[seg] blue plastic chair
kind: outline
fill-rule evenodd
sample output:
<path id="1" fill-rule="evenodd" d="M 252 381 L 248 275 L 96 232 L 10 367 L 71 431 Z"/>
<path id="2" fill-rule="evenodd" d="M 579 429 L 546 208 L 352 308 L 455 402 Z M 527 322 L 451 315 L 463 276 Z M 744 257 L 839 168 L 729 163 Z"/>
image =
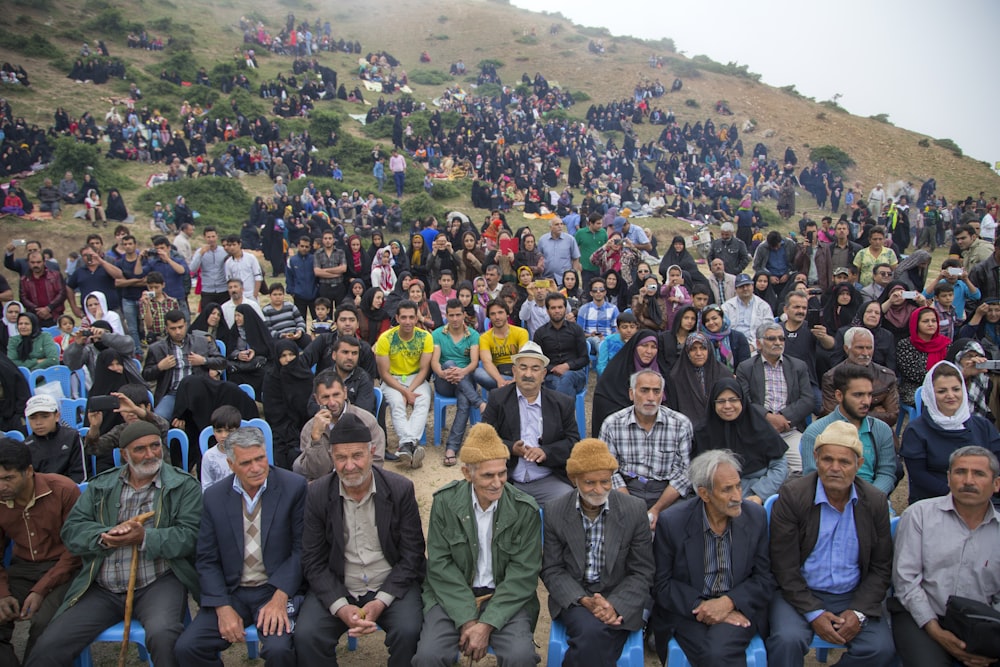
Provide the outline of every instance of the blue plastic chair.
<path id="1" fill-rule="evenodd" d="M 256 392 L 254 388 L 248 384 L 244 383 L 239 385 L 239 388 L 247 394 L 252 400 L 256 400 Z"/>
<path id="2" fill-rule="evenodd" d="M 766 512 L 768 523 L 770 522 L 772 508 L 778 498 L 778 494 L 776 493 L 766 499 L 763 506 Z"/>
<path id="3" fill-rule="evenodd" d="M 76 430 L 84 427 L 84 423 L 86 416 L 86 412 L 87 398 L 81 398 L 73 399 L 69 398 L 64 398 L 59 401 L 61 419 L 70 425 Z"/>
<path id="4" fill-rule="evenodd" d="M 897 420 L 895 432 L 897 437 L 901 435 L 904 425 L 903 412 L 905 412 L 907 416 L 906 422 L 907 424 L 913 421 L 919 413 L 915 406 L 900 403 L 900 408 L 901 412 Z M 916 392 L 919 396 L 920 389 Z"/>
<path id="5" fill-rule="evenodd" d="M 547 663 L 548 667 L 561 667 L 568 644 L 565 627 L 560 621 L 553 619 L 551 623 L 548 647 L 548 656 Z M 617 667 L 643 667 L 645 663 L 642 630 L 630 632 L 617 663 Z M 673 663 L 669 664 L 674 667 Z"/>
<path id="6" fill-rule="evenodd" d="M 253 426 L 261 429 L 265 438 L 265 447 L 269 463 L 274 465 L 273 446 L 273 435 L 269 425 L 264 419 L 258 418 L 250 420 L 241 420 L 241 426 Z M 203 429 L 199 435 L 199 447 L 203 456 L 209 448 L 209 440 L 213 433 L 212 426 L 208 426 Z"/>
<path id="7" fill-rule="evenodd" d="M 922 403 L 922 389 L 918 389 L 915 393 L 915 404 L 914 408 L 917 416 L 921 415 L 923 406 Z"/>
<path id="8" fill-rule="evenodd" d="M 139 620 L 133 617 L 130 627 L 129 642 L 137 644 L 140 659 L 148 663 L 150 667 L 154 667 L 151 657 L 146 648 L 146 632 Z M 105 642 L 120 644 L 124 636 L 124 623 L 120 622 L 104 630 L 92 643 Z M 94 663 L 90 654 L 90 648 L 88 645 L 74 661 L 75 667 L 93 667 Z M 185 627 L 190 624 L 191 618 L 189 610 L 185 605 L 183 623 Z"/>
<path id="9" fill-rule="evenodd" d="M 43 369 L 37 369 L 30 372 L 29 382 L 33 396 L 40 379 L 46 383 L 55 382 L 60 383 L 64 398 L 72 398 L 71 377 L 72 373 L 68 367 L 60 365 L 58 365 Z"/>
<path id="10" fill-rule="evenodd" d="M 47 327 L 42 327 L 40 331 L 47 333 L 54 338 L 63 334 L 62 330 L 56 325 Z"/>
<path id="11" fill-rule="evenodd" d="M 87 398 L 86 374 L 83 368 L 81 368 L 71 372 L 71 385 L 73 389 L 73 395 L 77 398 Z"/>
<path id="12" fill-rule="evenodd" d="M 89 482 L 85 481 L 78 483 L 78 487 L 81 493 L 85 493 L 89 485 Z"/>
<path id="13" fill-rule="evenodd" d="M 18 442 L 25 442 L 25 435 L 21 432 L 16 430 L 4 431 L 3 435 L 8 438 L 14 440 Z"/>
<path id="14" fill-rule="evenodd" d="M 168 430 L 167 444 L 168 450 L 172 448 L 173 443 L 177 443 L 181 452 L 182 464 L 182 468 L 185 472 L 189 470 L 188 462 L 189 458 L 189 440 L 185 431 L 177 428 L 172 428 Z"/>
<path id="15" fill-rule="evenodd" d="M 747 667 L 767 667 L 767 656 L 765 646 L 762 638 L 758 635 L 754 635 L 747 648 L 745 654 Z M 690 662 L 675 638 L 671 638 L 668 647 L 668 658 L 667 663 L 672 667 L 690 667 Z"/>
<path id="16" fill-rule="evenodd" d="M 457 411 L 457 397 L 445 397 L 435 392 L 433 406 L 433 442 L 434 446 L 441 446 L 442 442 L 441 438 L 443 425 L 444 425 L 446 409 L 450 406 L 456 406 Z M 478 406 L 470 406 L 469 421 L 469 426 L 481 422 L 481 413 Z"/>
<path id="17" fill-rule="evenodd" d="M 580 438 L 586 438 L 588 434 L 586 427 L 586 419 L 585 400 L 587 392 L 587 388 L 585 386 L 582 391 L 576 394 L 576 415 L 579 434 Z"/>
<path id="18" fill-rule="evenodd" d="M 34 391 L 35 387 L 32 381 L 31 375 L 31 371 L 26 368 L 22 366 L 18 366 L 19 370 L 24 377 L 29 386 L 30 394 L 34 395 Z"/>

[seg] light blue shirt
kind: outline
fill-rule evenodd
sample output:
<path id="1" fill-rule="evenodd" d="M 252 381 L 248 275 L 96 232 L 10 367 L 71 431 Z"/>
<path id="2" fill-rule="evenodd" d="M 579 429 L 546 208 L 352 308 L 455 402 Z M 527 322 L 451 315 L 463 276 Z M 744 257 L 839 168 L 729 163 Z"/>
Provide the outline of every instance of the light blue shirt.
<path id="1" fill-rule="evenodd" d="M 820 524 L 816 544 L 801 569 L 801 573 L 810 589 L 835 594 L 844 594 L 852 591 L 860 584 L 861 576 L 859 561 L 859 545 L 854 515 L 854 508 L 858 500 L 856 488 L 852 485 L 850 498 L 843 512 L 838 511 L 830 503 L 821 480 L 818 479 L 813 503 L 820 506 Z M 803 614 L 809 623 L 825 611 L 820 609 Z"/>
<path id="2" fill-rule="evenodd" d="M 526 447 L 538 447 L 542 434 L 542 421 L 543 417 L 540 392 L 533 402 L 529 403 L 520 390 L 516 388 L 521 426 L 520 438 Z M 518 482 L 525 483 L 542 479 L 552 474 L 552 470 L 520 457 L 513 472 L 513 479 Z"/>
<path id="3" fill-rule="evenodd" d="M 545 268 L 544 277 L 554 278 L 561 287 L 562 277 L 565 271 L 573 269 L 572 261 L 580 258 L 580 253 L 578 245 L 574 237 L 565 231 L 556 239 L 549 232 L 540 237 L 537 243 L 538 248 L 545 258 Z"/>
<path id="4" fill-rule="evenodd" d="M 267 481 L 266 479 L 261 487 L 253 498 L 244 490 L 238 477 L 239 476 L 234 475 L 233 484 L 233 490 L 242 496 L 245 504 L 247 514 L 252 514 L 260 500 L 267 487 Z"/>

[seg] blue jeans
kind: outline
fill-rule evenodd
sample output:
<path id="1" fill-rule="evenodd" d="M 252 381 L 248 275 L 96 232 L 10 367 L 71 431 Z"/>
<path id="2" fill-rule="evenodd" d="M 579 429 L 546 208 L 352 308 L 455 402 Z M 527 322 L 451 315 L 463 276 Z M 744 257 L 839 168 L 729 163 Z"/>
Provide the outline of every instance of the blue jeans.
<path id="1" fill-rule="evenodd" d="M 397 197 L 402 197 L 405 183 L 405 172 L 399 171 L 401 172 L 393 172 L 394 183 L 395 183 Z"/>
<path id="2" fill-rule="evenodd" d="M 569 370 L 561 376 L 550 374 L 545 377 L 544 386 L 548 388 L 565 394 L 575 398 L 578 393 L 586 387 L 589 366 L 575 370 Z"/>
<path id="3" fill-rule="evenodd" d="M 476 387 L 472 374 L 465 376 L 457 385 L 436 376 L 434 381 L 435 391 L 442 396 L 457 399 L 456 415 L 449 432 L 446 448 L 457 453 L 461 446 L 469 420 L 470 409 L 473 405 L 479 406 L 483 398 Z M 454 361 L 448 361 L 442 364 L 442 368 L 453 368 L 458 366 Z"/>
<path id="4" fill-rule="evenodd" d="M 176 395 L 168 394 L 161 397 L 154 407 L 154 413 L 160 416 L 169 422 L 173 419 L 173 415 L 176 399 Z"/>
<path id="5" fill-rule="evenodd" d="M 498 384 L 481 365 L 473 372 L 473 378 L 476 384 L 488 391 L 498 388 Z M 512 376 L 501 374 L 501 377 L 509 380 L 513 379 Z"/>
<path id="6" fill-rule="evenodd" d="M 135 354 L 141 354 L 141 340 L 139 336 L 139 306 L 137 300 L 122 298 L 122 311 L 129 334 L 133 340 L 135 347 Z"/>

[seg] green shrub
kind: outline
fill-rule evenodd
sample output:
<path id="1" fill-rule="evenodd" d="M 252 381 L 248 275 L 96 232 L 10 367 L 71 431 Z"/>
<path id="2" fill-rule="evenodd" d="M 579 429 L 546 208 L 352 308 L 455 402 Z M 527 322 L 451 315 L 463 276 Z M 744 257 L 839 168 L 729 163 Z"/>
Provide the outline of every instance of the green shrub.
<path id="1" fill-rule="evenodd" d="M 571 94 L 573 100 L 578 103 L 583 102 L 589 101 L 592 99 L 590 95 L 582 91 L 576 91 Z"/>
<path id="2" fill-rule="evenodd" d="M 270 111 L 270 107 L 262 100 L 257 96 L 252 94 L 243 88 L 237 87 L 230 96 L 230 100 L 238 111 L 248 118 L 252 119 L 266 114 Z M 220 108 L 216 107 L 213 111 L 213 117 L 228 116 L 233 116 L 232 112 L 227 108 Z M 278 120 L 280 125 L 282 120 Z M 220 105 L 224 107 L 228 105 Z"/>
<path id="3" fill-rule="evenodd" d="M 803 96 L 796 88 L 795 84 L 790 84 L 792 85 L 783 86 L 779 88 L 780 91 L 798 98 L 802 98 Z"/>
<path id="4" fill-rule="evenodd" d="M 173 201 L 178 195 L 184 195 L 190 208 L 201 214 L 196 222 L 196 226 L 203 227 L 210 224 L 220 227 L 225 232 L 238 233 L 243 221 L 248 218 L 252 199 L 238 180 L 220 177 L 208 177 L 196 179 L 184 179 L 179 181 L 165 183 L 144 191 L 138 198 L 139 210 L 152 210 L 156 201 Z"/>
<path id="5" fill-rule="evenodd" d="M 357 138 L 347 132 L 340 134 L 338 142 L 331 153 L 333 157 L 345 172 L 360 172 L 366 174 L 370 174 L 372 161 L 371 154 L 372 144 Z"/>
<path id="6" fill-rule="evenodd" d="M 342 115 L 335 111 L 328 109 L 315 109 L 310 114 L 310 131 L 315 142 L 324 142 L 331 132 L 336 132 L 339 134 L 342 121 Z"/>
<path id="7" fill-rule="evenodd" d="M 515 41 L 521 44 L 530 45 L 534 45 L 538 44 L 538 38 L 534 35 L 529 34 L 527 35 L 523 35 L 517 38 Z"/>
<path id="8" fill-rule="evenodd" d="M 198 64 L 191 51 L 175 52 L 160 63 L 155 63 L 151 64 L 146 67 L 146 72 L 155 77 L 159 77 L 161 71 L 165 71 L 169 73 L 177 72 L 183 80 L 190 81 L 194 81 L 199 68 Z M 179 88 L 173 87 L 174 93 L 178 94 Z"/>
<path id="9" fill-rule="evenodd" d="M 430 216 L 434 216 L 441 220 L 443 219 L 446 213 L 444 207 L 433 200 L 430 195 L 421 191 L 419 194 L 402 202 L 401 206 L 403 215 L 404 224 L 404 228 L 408 226 L 408 223 L 418 219 L 424 219 Z"/>
<path id="10" fill-rule="evenodd" d="M 930 146 L 930 142 L 926 137 L 918 141 L 918 146 L 925 148 L 927 148 Z"/>
<path id="11" fill-rule="evenodd" d="M 848 113 L 848 111 L 834 100 L 825 100 L 820 102 L 820 104 L 828 109 L 835 111 L 839 113 Z"/>
<path id="12" fill-rule="evenodd" d="M 769 227 L 774 227 L 783 225 L 785 222 L 776 211 L 764 206 L 759 206 L 758 209 L 761 214 L 763 221 L 767 223 Z"/>
<path id="13" fill-rule="evenodd" d="M 886 124 L 892 125 L 891 121 L 889 121 L 889 114 L 885 113 L 882 113 L 870 116 L 869 118 L 878 122 Z"/>
<path id="14" fill-rule="evenodd" d="M 217 90 L 204 86 L 196 85 L 187 89 L 185 93 L 187 100 L 193 105 L 199 105 L 204 109 L 214 108 L 220 98 L 220 94 Z"/>
<path id="15" fill-rule="evenodd" d="M 816 163 L 820 160 L 825 160 L 827 164 L 835 175 L 843 176 L 847 170 L 856 164 L 854 160 L 844 151 L 836 146 L 826 145 L 811 149 L 809 155 L 809 160 Z"/>
<path id="16" fill-rule="evenodd" d="M 104 192 L 111 188 L 117 188 L 121 190 L 134 190 L 139 186 L 135 181 L 117 172 L 115 168 L 120 162 L 116 160 L 109 160 L 100 153 L 97 146 L 75 141 L 68 137 L 61 137 L 56 140 L 53 163 L 49 167 L 48 172 L 56 182 L 67 171 L 72 171 L 78 178 L 82 179 L 82 175 L 89 171 L 101 186 Z"/>
<path id="17" fill-rule="evenodd" d="M 63 52 L 43 36 L 35 33 L 29 35 L 13 33 L 0 29 L 0 48 L 16 52 L 27 57 L 52 58 L 59 58 L 63 56 Z"/>
<path id="18" fill-rule="evenodd" d="M 432 198 L 436 200 L 446 200 L 453 199 L 469 195 L 470 191 L 470 187 L 463 188 L 458 185 L 459 182 L 443 180 L 435 180 L 430 193 Z"/>
<path id="19" fill-rule="evenodd" d="M 695 56 L 691 59 L 691 63 L 696 67 L 703 70 L 716 73 L 745 79 L 756 82 L 760 81 L 761 75 L 757 73 L 749 71 L 748 65 L 740 65 L 734 61 L 730 61 L 724 65 L 710 58 L 706 55 L 701 54 Z"/>
<path id="20" fill-rule="evenodd" d="M 817 120 L 823 121 L 827 121 L 828 119 L 827 115 L 825 111 L 820 111 L 815 116 Z"/>
<path id="21" fill-rule="evenodd" d="M 446 41 L 450 39 L 449 35 L 445 34 L 436 34 L 438 35 L 433 35 L 433 39 L 439 41 Z"/>
<path id="22" fill-rule="evenodd" d="M 363 127 L 363 131 L 366 136 L 375 139 L 391 139 L 393 126 L 395 120 L 393 116 L 386 115 L 381 117 L 375 121 L 367 124 Z"/>
<path id="23" fill-rule="evenodd" d="M 934 142 L 935 145 L 946 149 L 952 152 L 956 157 L 963 157 L 963 151 L 953 140 L 945 138 L 946 139 L 935 139 Z"/>
<path id="24" fill-rule="evenodd" d="M 503 61 L 496 59 L 491 58 L 481 60 L 477 65 L 477 69 L 481 70 L 483 68 L 488 66 L 492 66 L 497 69 L 502 69 L 505 65 Z"/>
<path id="25" fill-rule="evenodd" d="M 501 85 L 490 83 L 479 86 L 475 91 L 477 96 L 488 98 L 501 96 L 503 91 Z"/>
<path id="26" fill-rule="evenodd" d="M 149 29 L 160 32 L 170 32 L 174 27 L 172 18 L 168 16 L 155 19 L 149 23 Z"/>
<path id="27" fill-rule="evenodd" d="M 414 83 L 422 85 L 427 85 L 436 86 L 444 84 L 451 81 L 452 77 L 447 73 L 443 71 L 435 69 L 418 69 L 409 74 L 409 80 Z"/>
<path id="28" fill-rule="evenodd" d="M 143 24 L 128 21 L 124 16 L 120 9 L 113 7 L 109 7 L 104 9 L 93 18 L 84 24 L 85 29 L 101 33 L 102 34 L 123 35 L 129 32 L 141 32 L 144 28 Z"/>
<path id="29" fill-rule="evenodd" d="M 684 103 L 686 107 L 695 108 L 700 108 L 698 101 L 692 98 L 687 98 Z"/>

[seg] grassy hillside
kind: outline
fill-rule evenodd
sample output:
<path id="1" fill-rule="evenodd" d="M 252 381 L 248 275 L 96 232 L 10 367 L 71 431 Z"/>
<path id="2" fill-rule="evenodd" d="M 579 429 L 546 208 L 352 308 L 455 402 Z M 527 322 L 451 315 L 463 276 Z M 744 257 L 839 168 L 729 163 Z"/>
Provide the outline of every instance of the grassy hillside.
<path id="1" fill-rule="evenodd" d="M 549 81 L 591 98 L 568 111 L 571 118 L 582 118 L 588 105 L 628 97 L 639 80 L 659 78 L 668 88 L 675 75 L 684 79 L 684 90 L 656 100 L 656 106 L 672 108 L 680 122 L 719 118 L 713 111 L 716 100 L 726 100 L 735 114 L 726 121 L 755 121 L 757 131 L 741 135 L 748 152 L 760 140 L 778 154 L 791 145 L 805 161 L 811 148 L 830 144 L 846 152 L 856 163 L 844 180 L 849 185 L 859 181 L 864 192 L 877 182 L 938 180 L 939 191 L 950 198 L 1000 190 L 1000 179 L 983 163 L 963 157 L 925 137 L 876 120 L 849 115 L 831 102 L 819 103 L 800 97 L 794 88 L 778 89 L 757 82 L 754 74 L 698 56 L 691 60 L 673 53 L 670 39 L 655 42 L 614 37 L 601 28 L 576 26 L 558 16 L 532 13 L 499 2 L 471 1 L 456 3 L 411 0 L 338 3 L 332 6 L 297 0 L 232 2 L 81 0 L 14 0 L 0 37 L 0 60 L 23 64 L 31 76 L 31 89 L 4 86 L 0 91 L 12 104 L 14 115 L 46 127 L 52 124 L 52 109 L 62 105 L 73 118 L 88 110 L 101 120 L 113 97 L 123 97 L 133 81 L 144 91 L 145 100 L 177 125 L 179 104 L 185 99 L 215 104 L 213 113 L 230 114 L 233 98 L 202 87 L 181 88 L 158 80 L 159 71 L 177 69 L 190 78 L 202 66 L 212 75 L 234 69 L 242 42 L 240 16 L 264 22 L 270 32 L 279 32 L 289 11 L 298 19 L 331 21 L 333 36 L 361 42 L 363 53 L 385 50 L 394 55 L 409 74 L 416 101 L 430 103 L 450 82 L 467 87 L 474 80 L 476 63 L 487 58 L 501 61 L 500 75 L 506 83 L 517 84 L 522 74 L 543 73 Z M 335 150 L 321 149 L 320 157 L 336 157 L 345 167 L 345 188 L 372 188 L 375 180 L 351 158 L 367 154 L 372 140 L 347 114 L 365 113 L 365 106 L 341 101 L 318 102 L 326 128 L 338 124 L 343 141 Z M 99 86 L 77 83 L 65 77 L 85 40 L 92 43 L 103 38 L 113 56 L 126 62 L 128 78 Z M 144 215 L 161 193 L 145 192 L 145 178 L 163 167 L 107 161 L 101 167 L 115 181 L 132 187 L 123 194 L 133 212 Z M 235 100 L 245 114 L 268 111 L 270 104 L 255 95 L 259 82 L 290 71 L 292 59 L 256 49 L 261 69 L 246 71 L 254 94 L 239 93 Z M 195 208 L 215 206 L 212 213 L 231 228 L 245 216 L 245 198 L 223 199 L 194 195 Z M 319 53 L 320 64 L 333 67 L 350 91 L 357 68 L 357 54 Z M 172 42 L 161 52 L 125 48 L 126 34 L 143 29 Z M 437 207 L 471 211 L 466 183 L 437 203 Z M 281 120 L 283 132 L 309 130 L 316 139 L 323 137 L 314 120 Z M 241 180 L 249 198 L 271 192 L 266 178 Z M 462 58 L 470 71 L 458 79 L 447 75 L 449 64 Z M 641 141 L 653 140 L 661 128 L 637 125 Z M 598 56 L 587 51 L 591 39 L 603 39 L 607 52 Z M 651 53 L 666 58 L 662 70 L 648 67 Z M 28 180 L 28 192 L 35 191 L 41 176 Z M 421 51 L 429 52 L 432 63 L 418 63 Z"/>

